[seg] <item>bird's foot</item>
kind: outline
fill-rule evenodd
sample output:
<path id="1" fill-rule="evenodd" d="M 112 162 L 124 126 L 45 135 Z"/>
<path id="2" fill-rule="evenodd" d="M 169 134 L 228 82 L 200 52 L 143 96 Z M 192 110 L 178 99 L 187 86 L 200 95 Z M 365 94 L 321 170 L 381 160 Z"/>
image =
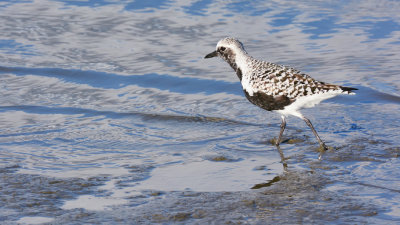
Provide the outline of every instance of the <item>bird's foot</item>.
<path id="1" fill-rule="evenodd" d="M 318 143 L 321 145 L 319 146 L 318 151 L 323 152 L 327 151 L 328 149 L 328 148 L 324 142 L 322 141 Z"/>
<path id="2" fill-rule="evenodd" d="M 324 152 L 328 150 L 328 147 L 324 144 L 326 143 L 323 143 L 319 145 L 321 146 L 317 149 L 319 150 L 317 151 Z"/>
<path id="3" fill-rule="evenodd" d="M 320 153 L 318 159 L 321 160 L 322 160 L 322 156 L 324 152 L 328 150 L 328 148 L 323 141 L 321 144 L 320 142 L 320 147 L 318 149 Z"/>

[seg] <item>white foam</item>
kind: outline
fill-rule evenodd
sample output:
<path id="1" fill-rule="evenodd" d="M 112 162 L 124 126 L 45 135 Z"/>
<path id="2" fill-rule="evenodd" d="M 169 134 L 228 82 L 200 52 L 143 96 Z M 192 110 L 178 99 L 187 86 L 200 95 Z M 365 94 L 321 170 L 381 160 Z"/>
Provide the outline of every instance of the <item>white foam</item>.
<path id="1" fill-rule="evenodd" d="M 90 195 L 82 195 L 77 198 L 77 199 L 66 201 L 62 207 L 62 209 L 68 210 L 71 209 L 82 208 L 87 210 L 100 211 L 108 209 L 116 205 L 120 205 L 128 203 L 128 200 L 121 198 L 117 198 L 112 196 L 106 197 L 101 197 Z"/>
<path id="2" fill-rule="evenodd" d="M 179 191 L 188 190 L 204 192 L 237 191 L 243 191 L 248 190 L 257 183 L 262 183 L 266 180 L 271 180 L 278 174 L 282 172 L 282 163 L 273 162 L 268 165 L 269 172 L 261 170 L 254 170 L 255 164 L 258 163 L 254 160 L 244 160 L 237 162 L 222 162 L 204 161 L 178 164 L 162 168 L 157 168 L 153 170 L 150 178 L 139 183 L 135 188 L 138 190 L 146 190 Z"/>
<path id="3" fill-rule="evenodd" d="M 17 222 L 19 224 L 38 224 L 49 223 L 53 221 L 55 219 L 53 218 L 45 217 L 41 217 L 37 216 L 39 217 L 24 217 L 20 218 Z"/>

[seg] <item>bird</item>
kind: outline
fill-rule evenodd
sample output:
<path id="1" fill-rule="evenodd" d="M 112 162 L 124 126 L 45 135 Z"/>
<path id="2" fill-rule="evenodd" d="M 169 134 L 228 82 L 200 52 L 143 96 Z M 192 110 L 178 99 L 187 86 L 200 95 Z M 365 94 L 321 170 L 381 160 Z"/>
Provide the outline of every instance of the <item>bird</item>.
<path id="1" fill-rule="evenodd" d="M 255 105 L 265 110 L 279 113 L 281 116 L 281 122 L 279 135 L 274 144 L 279 148 L 286 125 L 286 117 L 290 116 L 294 116 L 304 120 L 313 133 L 323 151 L 328 150 L 326 144 L 321 139 L 310 120 L 301 114 L 300 109 L 313 107 L 322 101 L 342 94 L 355 95 L 354 91 L 358 88 L 339 86 L 341 85 L 330 84 L 316 80 L 307 74 L 303 73 L 296 69 L 290 67 L 256 59 L 249 55 L 242 44 L 238 39 L 231 37 L 227 37 L 217 41 L 216 50 L 206 55 L 204 58 L 220 57 L 230 65 L 235 72 L 241 83 L 246 98 Z"/>

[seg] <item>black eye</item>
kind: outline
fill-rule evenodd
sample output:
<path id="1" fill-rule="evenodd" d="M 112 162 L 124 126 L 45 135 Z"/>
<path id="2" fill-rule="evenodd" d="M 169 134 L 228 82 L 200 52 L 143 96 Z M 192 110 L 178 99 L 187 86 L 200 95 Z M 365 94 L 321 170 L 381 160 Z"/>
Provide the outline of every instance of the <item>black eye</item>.
<path id="1" fill-rule="evenodd" d="M 225 51 L 227 49 L 224 47 L 220 47 L 220 51 Z"/>

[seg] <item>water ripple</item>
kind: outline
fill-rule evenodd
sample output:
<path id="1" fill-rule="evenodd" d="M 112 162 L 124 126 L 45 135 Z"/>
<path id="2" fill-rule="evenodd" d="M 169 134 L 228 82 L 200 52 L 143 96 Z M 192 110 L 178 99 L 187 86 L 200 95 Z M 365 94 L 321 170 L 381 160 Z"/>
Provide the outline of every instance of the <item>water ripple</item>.
<path id="1" fill-rule="evenodd" d="M 93 71 L 87 71 L 56 68 L 34 68 L 12 67 L 0 67 L 0 73 L 9 73 L 21 76 L 33 75 L 58 78 L 68 82 L 80 84 L 86 84 L 94 87 L 108 89 L 120 89 L 130 85 L 136 85 L 141 87 L 156 88 L 160 90 L 166 90 L 179 93 L 188 94 L 203 93 L 209 95 L 218 93 L 237 94 L 235 95 L 241 94 L 239 83 L 231 83 L 223 81 L 210 80 L 187 77 L 179 77 L 168 75 L 153 74 L 135 75 L 121 75 L 103 72 Z"/>

